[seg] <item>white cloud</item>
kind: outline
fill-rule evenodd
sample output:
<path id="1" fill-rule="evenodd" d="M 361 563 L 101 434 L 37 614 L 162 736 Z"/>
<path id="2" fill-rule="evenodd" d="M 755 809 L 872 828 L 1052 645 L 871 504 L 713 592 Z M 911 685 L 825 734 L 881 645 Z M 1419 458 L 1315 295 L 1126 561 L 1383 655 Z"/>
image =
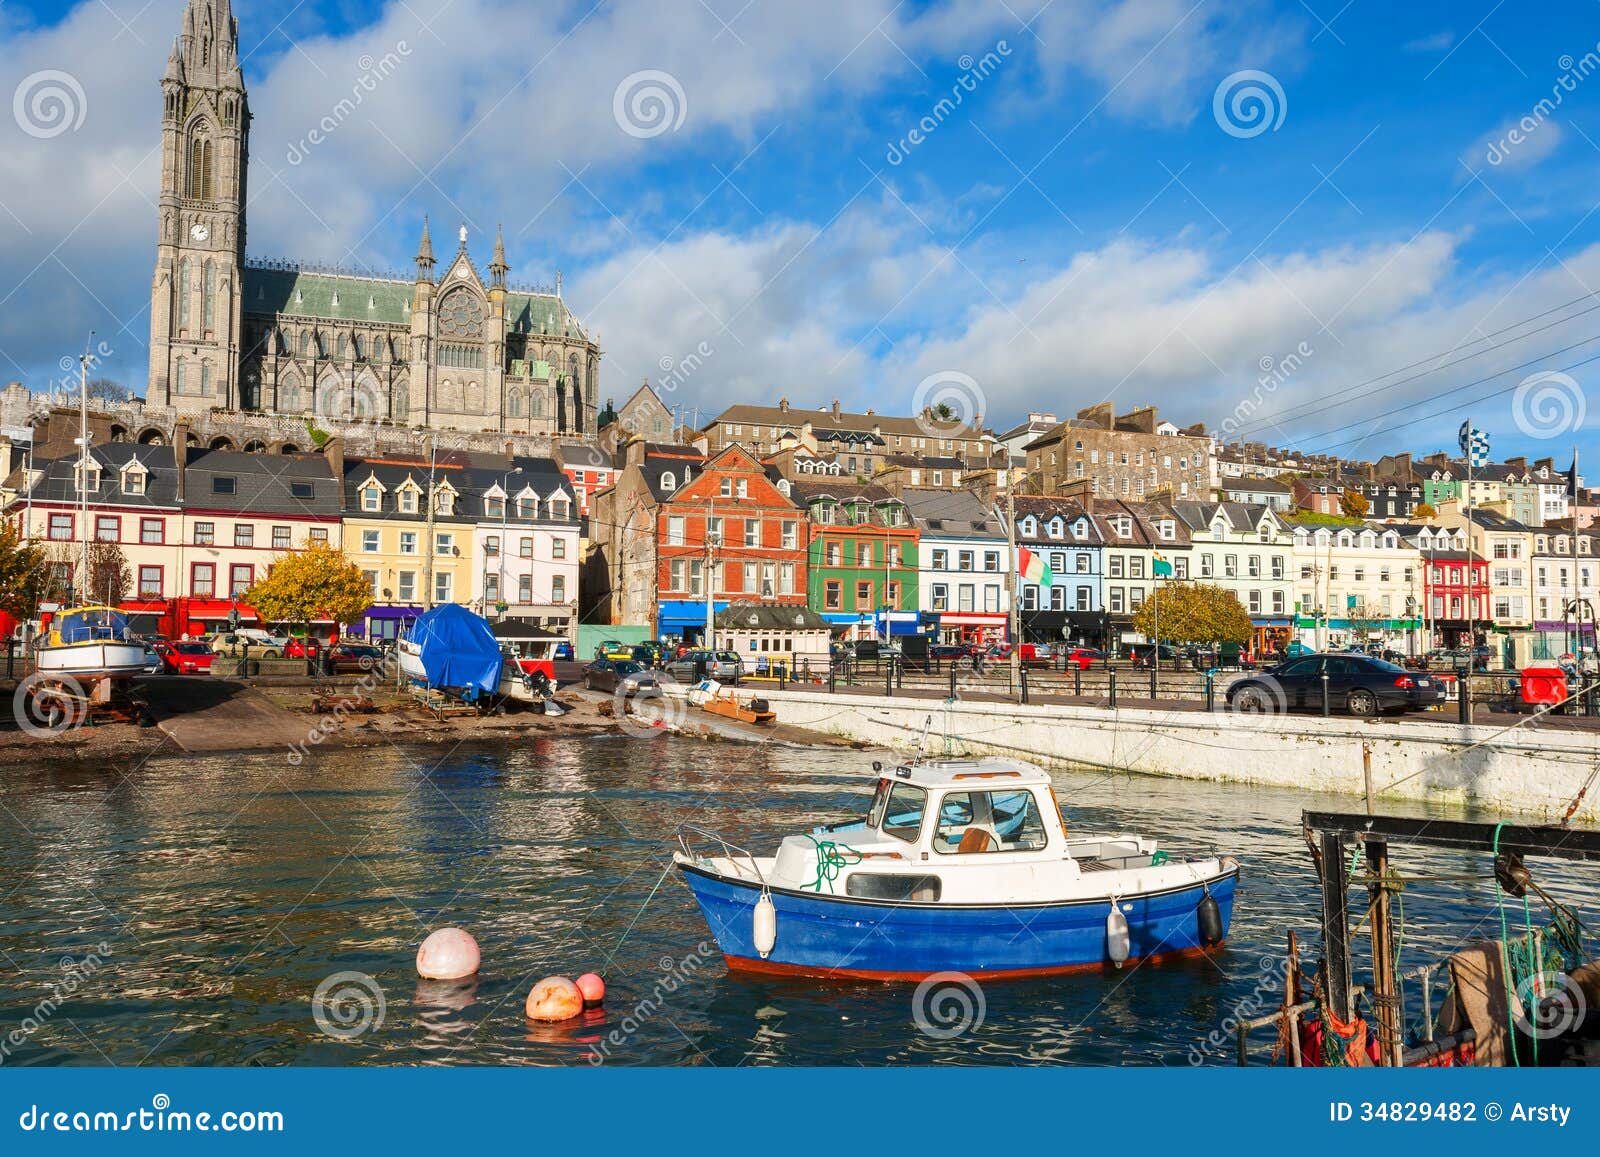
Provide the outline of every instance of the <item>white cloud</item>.
<path id="1" fill-rule="evenodd" d="M 1518 120 L 1505 123 L 1483 137 L 1462 157 L 1463 163 L 1473 172 L 1529 169 L 1552 155 L 1564 139 L 1565 132 L 1558 122 L 1531 114 Z"/>

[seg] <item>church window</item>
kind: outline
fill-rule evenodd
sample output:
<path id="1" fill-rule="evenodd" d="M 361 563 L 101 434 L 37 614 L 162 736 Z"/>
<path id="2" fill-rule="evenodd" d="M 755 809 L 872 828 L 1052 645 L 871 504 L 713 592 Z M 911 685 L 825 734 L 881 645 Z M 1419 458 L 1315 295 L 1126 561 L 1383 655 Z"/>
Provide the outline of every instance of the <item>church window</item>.
<path id="1" fill-rule="evenodd" d="M 338 343 L 338 351 L 340 359 L 347 359 L 349 351 L 349 340 L 348 335 L 341 334 Z"/>
<path id="2" fill-rule="evenodd" d="M 177 363 L 175 374 L 175 392 L 180 395 L 186 393 L 186 363 L 180 358 Z"/>
<path id="3" fill-rule="evenodd" d="M 308 332 L 302 331 L 299 338 L 299 352 L 301 356 L 307 356 L 309 353 L 310 336 Z"/>
<path id="4" fill-rule="evenodd" d="M 537 418 L 541 418 L 545 416 L 545 405 L 543 395 L 539 393 L 533 393 L 530 397 L 530 416 Z"/>
<path id="5" fill-rule="evenodd" d="M 203 302 L 203 328 L 208 331 L 215 330 L 215 312 L 216 270 L 213 262 L 209 258 L 205 263 L 204 269 Z"/>
<path id="6" fill-rule="evenodd" d="M 482 302 L 468 290 L 463 288 L 453 290 L 445 296 L 440 305 L 438 322 L 439 332 L 442 337 L 467 341 L 481 340 L 484 332 L 484 310 Z"/>
<path id="7" fill-rule="evenodd" d="M 211 382 L 212 374 L 210 362 L 203 362 L 201 368 L 201 395 L 209 397 L 211 393 Z"/>
<path id="8" fill-rule="evenodd" d="M 178 290 L 179 316 L 179 329 L 187 329 L 190 319 L 190 283 L 191 261 L 186 258 L 180 264 Z"/>
<path id="9" fill-rule="evenodd" d="M 508 397 L 508 416 L 515 418 L 522 418 L 522 395 L 520 390 L 512 390 Z"/>
<path id="10" fill-rule="evenodd" d="M 211 141 L 206 136 L 196 136 L 191 140 L 187 182 L 187 194 L 191 199 L 212 200 L 212 174 L 213 154 Z"/>

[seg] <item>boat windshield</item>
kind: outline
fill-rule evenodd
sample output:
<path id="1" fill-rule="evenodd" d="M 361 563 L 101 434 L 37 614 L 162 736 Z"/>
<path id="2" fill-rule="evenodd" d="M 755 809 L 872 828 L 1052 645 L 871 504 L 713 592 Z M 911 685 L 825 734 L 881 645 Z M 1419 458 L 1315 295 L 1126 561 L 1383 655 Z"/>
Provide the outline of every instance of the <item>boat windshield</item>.
<path id="1" fill-rule="evenodd" d="M 883 834 L 914 844 L 919 835 L 926 806 L 927 792 L 922 788 L 901 782 L 893 784 L 888 795 L 881 826 Z"/>
<path id="2" fill-rule="evenodd" d="M 60 619 L 57 628 L 62 642 L 67 644 L 108 640 L 123 640 L 128 630 L 125 618 L 115 611 L 107 608 L 91 608 L 69 613 Z"/>
<path id="3" fill-rule="evenodd" d="M 938 826 L 934 839 L 935 850 L 942 852 L 1036 851 L 1046 847 L 1046 833 L 1033 794 L 1027 791 L 996 792 L 986 791 L 946 792 L 941 803 Z"/>

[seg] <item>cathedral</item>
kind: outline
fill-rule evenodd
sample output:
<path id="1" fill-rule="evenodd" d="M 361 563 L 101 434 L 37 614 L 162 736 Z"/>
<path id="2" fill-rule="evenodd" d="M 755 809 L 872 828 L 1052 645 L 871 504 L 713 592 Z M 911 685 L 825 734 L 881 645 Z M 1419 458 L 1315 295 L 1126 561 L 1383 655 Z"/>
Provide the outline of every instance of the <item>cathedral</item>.
<path id="1" fill-rule="evenodd" d="M 448 430 L 533 435 L 590 435 L 595 429 L 600 346 L 566 307 L 559 290 L 525 290 L 509 286 L 504 243 L 498 232 L 485 280 L 468 253 L 466 227 L 440 276 L 426 219 L 421 225 L 414 280 L 364 275 L 282 261 L 250 261 L 246 255 L 247 165 L 250 116 L 229 0 L 189 0 L 162 82 L 162 154 L 158 249 L 152 287 L 148 404 L 187 413 L 246 412 Z"/>

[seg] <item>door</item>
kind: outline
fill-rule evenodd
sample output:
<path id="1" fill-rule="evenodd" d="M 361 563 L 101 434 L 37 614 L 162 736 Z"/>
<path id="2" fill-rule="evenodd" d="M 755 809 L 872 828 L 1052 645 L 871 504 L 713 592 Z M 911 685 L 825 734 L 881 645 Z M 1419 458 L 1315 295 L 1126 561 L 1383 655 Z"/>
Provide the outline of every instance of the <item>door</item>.
<path id="1" fill-rule="evenodd" d="M 1346 657 L 1331 657 L 1326 660 L 1326 671 L 1328 675 L 1328 693 L 1330 706 L 1347 711 L 1350 691 L 1361 684 L 1361 676 L 1367 669 L 1357 660 Z M 1320 709 L 1320 686 L 1309 701 Z"/>
<path id="2" fill-rule="evenodd" d="M 1303 708 L 1310 703 L 1320 704 L 1320 675 L 1323 661 L 1321 657 L 1314 656 L 1300 659 L 1288 664 L 1273 675 L 1281 685 L 1287 705 L 1292 708 Z"/>

